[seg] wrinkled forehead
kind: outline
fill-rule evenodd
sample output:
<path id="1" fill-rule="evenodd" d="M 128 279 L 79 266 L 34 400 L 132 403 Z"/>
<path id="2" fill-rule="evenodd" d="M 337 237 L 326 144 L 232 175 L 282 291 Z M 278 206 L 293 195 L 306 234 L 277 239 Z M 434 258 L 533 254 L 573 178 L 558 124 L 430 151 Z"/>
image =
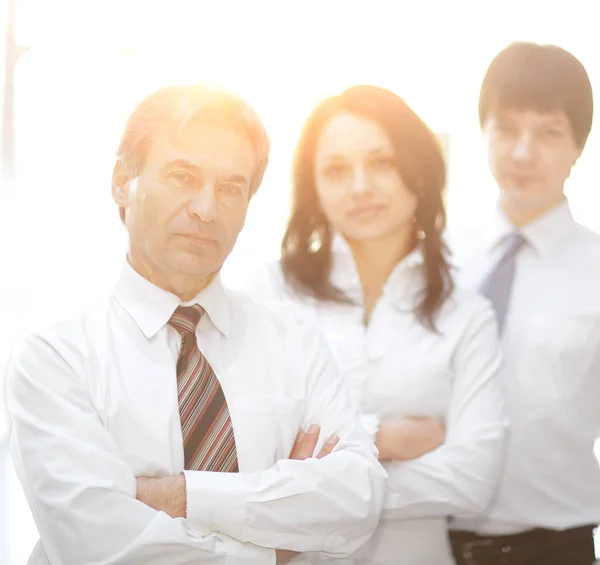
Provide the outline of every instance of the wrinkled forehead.
<path id="1" fill-rule="evenodd" d="M 149 150 L 146 164 L 149 169 L 158 170 L 174 162 L 184 162 L 205 172 L 219 176 L 240 176 L 246 178 L 249 182 L 253 174 L 256 163 L 255 154 L 249 138 L 232 125 L 211 123 L 203 120 L 193 120 L 172 130 L 163 130 L 156 133 Z"/>

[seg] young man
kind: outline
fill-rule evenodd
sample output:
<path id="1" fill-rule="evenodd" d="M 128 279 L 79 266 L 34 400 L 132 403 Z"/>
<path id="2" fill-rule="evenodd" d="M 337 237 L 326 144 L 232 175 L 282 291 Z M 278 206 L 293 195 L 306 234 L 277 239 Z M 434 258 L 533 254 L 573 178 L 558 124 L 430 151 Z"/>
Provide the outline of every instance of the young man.
<path id="1" fill-rule="evenodd" d="M 532 564 L 590 565 L 594 559 L 593 531 L 600 518 L 600 473 L 593 449 L 600 422 L 600 236 L 574 222 L 564 192 L 565 182 L 582 152 L 591 129 L 593 109 L 592 90 L 585 68 L 573 55 L 556 46 L 516 42 L 497 55 L 489 67 L 481 88 L 479 114 L 492 172 L 500 190 L 496 220 L 487 231 L 461 245 L 457 238 L 454 248 L 463 281 L 478 288 L 495 306 L 503 342 L 506 366 L 506 398 L 512 426 L 504 471 L 496 497 L 485 515 L 454 520 L 452 539 L 456 562 L 460 565 Z"/>
<path id="2" fill-rule="evenodd" d="M 14 355 L 9 371 L 8 398 L 14 426 L 12 455 L 42 539 L 29 563 L 59 565 L 114 564 L 269 564 L 285 562 L 297 552 L 321 552 L 335 556 L 350 554 L 365 542 L 376 526 L 385 486 L 385 472 L 377 461 L 376 451 L 351 409 L 328 352 L 310 329 L 288 324 L 244 297 L 223 288 L 218 274 L 244 223 L 249 201 L 261 182 L 270 151 L 266 133 L 252 110 L 236 96 L 196 86 L 166 88 L 151 95 L 133 112 L 124 131 L 113 176 L 113 196 L 129 235 L 128 256 L 120 279 L 108 300 L 78 317 L 28 338 Z"/>

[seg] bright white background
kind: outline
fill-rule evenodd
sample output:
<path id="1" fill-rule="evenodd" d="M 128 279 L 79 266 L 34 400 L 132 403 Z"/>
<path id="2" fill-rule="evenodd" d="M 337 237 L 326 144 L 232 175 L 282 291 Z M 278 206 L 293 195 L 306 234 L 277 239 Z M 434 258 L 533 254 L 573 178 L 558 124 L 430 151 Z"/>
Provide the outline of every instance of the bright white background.
<path id="1" fill-rule="evenodd" d="M 17 42 L 33 48 L 20 60 L 16 77 L 17 183 L 0 186 L 0 466 L 0 528 L 0 564 L 23 565 L 37 536 L 21 491 L 5 453 L 9 428 L 3 397 L 5 367 L 14 341 L 29 329 L 80 309 L 86 301 L 109 288 L 123 260 L 125 238 L 110 193 L 110 176 L 120 131 L 132 106 L 150 90 L 168 83 L 208 80 L 229 86 L 244 95 L 262 115 L 272 140 L 271 164 L 260 191 L 251 205 L 247 224 L 224 270 L 225 280 L 234 281 L 259 261 L 275 258 L 287 213 L 290 162 L 295 140 L 303 120 L 317 100 L 360 81 L 374 83 L 396 90 L 438 132 L 450 135 L 448 203 L 451 226 L 475 224 L 493 207 L 495 192 L 488 172 L 477 123 L 477 100 L 480 81 L 493 55 L 511 41 L 520 39 L 556 43 L 574 52 L 586 66 L 596 91 L 600 94 L 600 37 L 597 27 L 598 0 L 550 3 L 546 0 L 398 1 L 307 0 L 299 1 L 177 1 L 152 3 L 145 0 L 17 0 Z M 595 130 L 567 189 L 576 219 L 600 231 L 600 129 Z M 4 31 L 5 0 L 0 0 L 0 23 Z"/>

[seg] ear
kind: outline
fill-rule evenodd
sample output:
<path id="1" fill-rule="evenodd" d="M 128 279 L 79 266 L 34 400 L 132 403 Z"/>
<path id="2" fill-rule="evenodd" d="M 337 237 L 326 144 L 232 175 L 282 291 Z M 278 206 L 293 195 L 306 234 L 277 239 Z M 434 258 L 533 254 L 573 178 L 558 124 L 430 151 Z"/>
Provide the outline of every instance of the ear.
<path id="1" fill-rule="evenodd" d="M 120 160 L 118 160 L 115 165 L 112 176 L 112 195 L 114 200 L 119 207 L 120 208 L 126 208 L 128 203 L 128 194 L 130 185 L 134 178 L 130 171 L 126 169 Z"/>
<path id="2" fill-rule="evenodd" d="M 572 163 L 569 169 L 568 173 L 567 178 L 570 178 L 573 169 L 577 163 L 582 154 L 583 150 L 583 148 L 578 148 L 574 150 Z"/>
<path id="3" fill-rule="evenodd" d="M 242 232 L 242 231 L 245 226 L 247 217 L 248 209 L 247 207 L 246 210 L 246 211 L 242 220 L 242 223 L 239 231 L 238 234 Z"/>

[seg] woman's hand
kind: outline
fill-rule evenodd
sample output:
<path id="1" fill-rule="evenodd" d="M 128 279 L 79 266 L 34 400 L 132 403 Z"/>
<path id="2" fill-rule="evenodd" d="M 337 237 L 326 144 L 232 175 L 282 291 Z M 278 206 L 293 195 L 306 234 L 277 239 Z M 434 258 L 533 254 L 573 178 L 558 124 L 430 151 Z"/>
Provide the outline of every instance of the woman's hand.
<path id="1" fill-rule="evenodd" d="M 411 417 L 399 419 L 393 419 L 382 422 L 377 433 L 375 442 L 378 449 L 380 461 L 403 460 L 415 459 L 439 447 L 445 441 L 445 428 L 442 422 L 430 418 Z"/>

